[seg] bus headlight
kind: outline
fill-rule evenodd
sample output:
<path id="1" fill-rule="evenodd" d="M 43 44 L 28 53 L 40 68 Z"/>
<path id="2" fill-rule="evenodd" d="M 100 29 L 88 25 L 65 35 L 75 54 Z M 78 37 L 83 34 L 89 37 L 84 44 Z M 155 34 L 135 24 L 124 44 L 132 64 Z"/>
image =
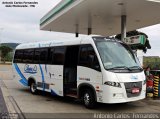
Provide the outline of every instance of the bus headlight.
<path id="1" fill-rule="evenodd" d="M 117 87 L 121 88 L 121 84 L 117 82 L 112 82 L 108 81 L 104 83 L 105 85 L 114 86 L 112 87 Z"/>

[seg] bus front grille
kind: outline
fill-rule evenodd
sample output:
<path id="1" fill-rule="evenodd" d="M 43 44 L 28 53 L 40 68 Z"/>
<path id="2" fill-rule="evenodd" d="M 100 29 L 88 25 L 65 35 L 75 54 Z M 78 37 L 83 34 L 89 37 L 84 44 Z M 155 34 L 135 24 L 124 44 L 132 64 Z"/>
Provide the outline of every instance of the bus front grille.
<path id="1" fill-rule="evenodd" d="M 126 93 L 128 98 L 133 97 L 139 96 L 141 92 L 142 88 L 142 81 L 138 82 L 136 82 L 124 83 L 126 91 Z M 140 92 L 133 93 L 134 88 L 135 89 L 138 89 L 139 91 Z"/>

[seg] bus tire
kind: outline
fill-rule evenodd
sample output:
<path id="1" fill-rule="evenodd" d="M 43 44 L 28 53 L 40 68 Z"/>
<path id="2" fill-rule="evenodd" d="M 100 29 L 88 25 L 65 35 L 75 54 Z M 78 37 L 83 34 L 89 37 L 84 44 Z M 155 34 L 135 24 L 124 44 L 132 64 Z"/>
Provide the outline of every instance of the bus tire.
<path id="1" fill-rule="evenodd" d="M 37 90 L 36 84 L 33 80 L 30 84 L 30 92 L 33 94 L 37 94 L 38 91 Z"/>
<path id="2" fill-rule="evenodd" d="M 95 97 L 93 91 L 89 89 L 88 89 L 84 91 L 83 96 L 83 102 L 85 107 L 89 109 L 91 109 L 95 108 L 96 104 Z"/>

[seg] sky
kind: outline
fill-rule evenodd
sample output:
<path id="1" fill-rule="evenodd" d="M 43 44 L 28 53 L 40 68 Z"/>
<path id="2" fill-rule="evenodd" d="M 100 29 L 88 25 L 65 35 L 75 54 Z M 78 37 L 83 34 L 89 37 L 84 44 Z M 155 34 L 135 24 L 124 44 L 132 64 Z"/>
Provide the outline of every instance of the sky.
<path id="1" fill-rule="evenodd" d="M 0 0 L 0 43 L 6 43 L 10 42 L 15 43 L 24 43 L 36 41 L 48 40 L 52 40 L 52 39 L 57 37 L 60 39 L 66 38 L 71 39 L 75 37 L 75 34 L 72 34 L 55 32 L 41 31 L 39 26 L 40 20 L 43 16 L 57 4 L 62 0 Z M 148 52 L 144 55 L 147 56 L 160 56 L 160 41 L 159 43 L 160 37 L 160 24 L 158 25 L 156 25 L 144 28 L 138 30 L 147 34 L 149 38 L 152 49 L 147 51 Z M 34 9 L 34 7 L 24 8 L 11 8 L 5 7 L 5 5 L 1 3 L 8 1 L 6 2 L 15 1 L 27 1 L 31 2 L 34 1 L 38 2 L 38 3 Z"/>

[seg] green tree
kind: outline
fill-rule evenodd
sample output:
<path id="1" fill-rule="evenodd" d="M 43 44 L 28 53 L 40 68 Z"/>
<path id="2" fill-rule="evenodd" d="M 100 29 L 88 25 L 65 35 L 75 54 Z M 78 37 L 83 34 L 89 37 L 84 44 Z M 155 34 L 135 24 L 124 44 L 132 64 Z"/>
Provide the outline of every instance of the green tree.
<path id="1" fill-rule="evenodd" d="M 0 46 L 1 56 L 3 62 L 4 64 L 6 60 L 6 56 L 8 55 L 8 53 L 12 51 L 12 48 L 11 48 L 7 46 Z"/>
<path id="2" fill-rule="evenodd" d="M 135 30 L 131 31 L 130 31 L 126 33 L 126 37 L 129 37 L 139 35 L 144 35 L 146 38 L 146 42 L 144 46 L 135 47 L 138 49 L 144 50 L 143 51 L 145 54 L 147 51 L 147 49 L 151 49 L 151 46 L 149 42 L 148 35 L 145 34 L 145 33 Z M 115 38 L 120 39 L 121 39 L 121 34 L 119 34 L 115 36 Z M 134 49 L 134 48 L 133 47 L 133 49 Z"/>

